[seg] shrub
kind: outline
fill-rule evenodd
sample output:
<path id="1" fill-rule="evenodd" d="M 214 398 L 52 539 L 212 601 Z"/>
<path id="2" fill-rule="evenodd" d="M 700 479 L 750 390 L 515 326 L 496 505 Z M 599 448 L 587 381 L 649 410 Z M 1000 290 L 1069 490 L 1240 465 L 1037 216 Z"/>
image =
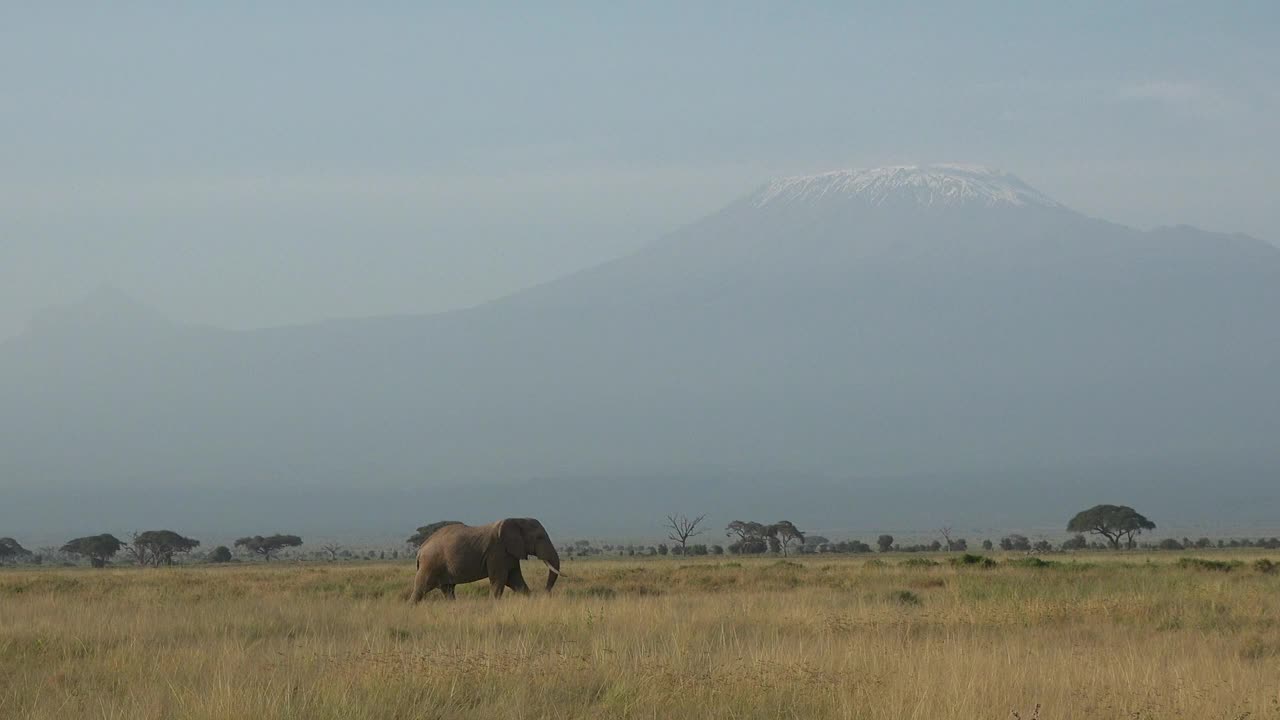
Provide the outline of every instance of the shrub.
<path id="1" fill-rule="evenodd" d="M 1280 571 L 1280 563 L 1276 563 L 1269 559 L 1264 558 L 1258 560 L 1254 563 L 1254 567 L 1259 573 L 1266 574 L 1273 574 Z"/>
<path id="2" fill-rule="evenodd" d="M 909 558 L 898 564 L 904 567 L 931 567 L 939 565 L 939 563 L 933 560 L 926 558 Z"/>
<path id="3" fill-rule="evenodd" d="M 1019 558 L 1006 561 L 1004 564 L 1011 567 L 1019 567 L 1040 568 L 1047 567 L 1057 564 L 1052 561 L 1047 561 L 1035 556 L 1031 556 L 1023 558 Z"/>
<path id="4" fill-rule="evenodd" d="M 996 562 L 990 558 L 985 556 L 965 553 L 967 554 L 952 558 L 949 561 L 952 566 L 974 566 L 982 568 L 990 568 L 996 566 Z"/>
<path id="5" fill-rule="evenodd" d="M 899 590 L 891 593 L 890 597 L 891 601 L 895 602 L 901 605 L 915 606 L 921 604 L 920 597 L 910 590 Z"/>
<path id="6" fill-rule="evenodd" d="M 1026 536 L 1019 534 L 1013 534 L 1003 537 L 1000 541 L 1000 546 L 1002 550 L 1009 551 L 1030 551 L 1032 548 L 1030 541 Z"/>
<path id="7" fill-rule="evenodd" d="M 214 548 L 209 557 L 209 562 L 216 563 L 223 563 L 230 562 L 232 558 L 232 554 L 229 548 L 225 546 L 219 546 Z"/>
<path id="8" fill-rule="evenodd" d="M 1198 558 L 1182 558 L 1176 563 L 1179 568 L 1209 571 L 1228 572 L 1237 567 L 1243 564 L 1239 561 L 1221 561 Z"/>
<path id="9" fill-rule="evenodd" d="M 1061 546 L 1062 550 L 1067 551 L 1084 550 L 1088 548 L 1088 542 L 1083 534 L 1076 534 L 1071 538 L 1063 542 Z"/>
<path id="10" fill-rule="evenodd" d="M 1161 550 L 1177 551 L 1185 549 L 1184 545 L 1177 540 L 1172 538 L 1166 538 L 1158 543 L 1157 548 Z"/>

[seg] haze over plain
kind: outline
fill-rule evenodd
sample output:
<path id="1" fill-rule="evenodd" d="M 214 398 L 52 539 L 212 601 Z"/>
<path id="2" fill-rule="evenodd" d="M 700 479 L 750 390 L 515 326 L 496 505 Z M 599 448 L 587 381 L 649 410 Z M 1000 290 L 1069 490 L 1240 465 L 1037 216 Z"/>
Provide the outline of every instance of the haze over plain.
<path id="1" fill-rule="evenodd" d="M 1063 503 L 1149 498 L 1177 520 L 1259 522 L 1274 515 L 1277 423 L 1276 240 L 1278 21 L 1270 3 L 1218 8 L 1133 4 L 1117 9 L 871 11 L 836 7 L 654 6 L 645 11 L 408 10 L 395 24 L 325 6 L 301 14 L 236 8 L 87 12 L 13 7 L 2 10 L 0 149 L 0 426 L 9 525 L 78 527 L 107 506 L 126 525 L 159 516 L 211 528 L 269 518 L 320 528 L 411 527 L 454 509 L 483 512 L 490 483 L 526 484 L 510 512 L 554 518 L 567 497 L 620 509 L 579 523 L 582 532 L 639 527 L 674 501 L 729 512 L 809 512 L 826 527 L 973 521 L 1050 521 Z M 905 185 L 860 185 L 827 169 L 896 167 L 934 160 L 971 160 L 1014 171 L 1029 183 L 973 166 L 915 167 Z M 949 181 L 996 191 L 935 203 Z"/>

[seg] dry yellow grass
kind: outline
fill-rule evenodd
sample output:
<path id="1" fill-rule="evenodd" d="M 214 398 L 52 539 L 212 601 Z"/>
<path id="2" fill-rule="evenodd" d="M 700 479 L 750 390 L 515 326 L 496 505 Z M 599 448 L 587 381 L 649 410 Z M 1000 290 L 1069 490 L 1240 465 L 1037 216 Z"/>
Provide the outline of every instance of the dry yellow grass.
<path id="1" fill-rule="evenodd" d="M 570 562 L 556 594 L 488 600 L 481 585 L 461 587 L 456 604 L 434 599 L 412 608 L 402 600 L 412 574 L 411 565 L 278 564 L 156 569 L 0 570 L 0 717 L 37 719 L 520 718 L 1005 718 L 1064 718 L 1280 718 L 1280 575 L 1259 573 L 1247 564 L 1226 573 L 1174 567 L 1169 556 L 1087 557 L 1090 567 L 1001 568 L 907 567 L 894 557 L 881 564 L 855 559 Z"/>

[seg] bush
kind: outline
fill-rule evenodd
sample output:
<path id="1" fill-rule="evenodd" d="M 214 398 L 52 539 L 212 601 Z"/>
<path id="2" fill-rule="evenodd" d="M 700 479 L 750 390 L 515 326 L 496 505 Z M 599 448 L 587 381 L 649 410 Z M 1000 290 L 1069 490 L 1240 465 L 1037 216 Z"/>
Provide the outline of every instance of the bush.
<path id="1" fill-rule="evenodd" d="M 1184 545 L 1177 540 L 1172 538 L 1166 538 L 1158 543 L 1157 548 L 1161 550 L 1176 551 L 1185 549 Z"/>
<path id="2" fill-rule="evenodd" d="M 1012 534 L 1001 539 L 1000 544 L 1001 549 L 1007 551 L 1030 551 L 1032 546 L 1029 540 L 1026 536 L 1018 534 Z"/>
<path id="3" fill-rule="evenodd" d="M 952 566 L 971 566 L 983 568 L 990 568 L 996 566 L 996 562 L 988 557 L 966 553 L 958 557 L 951 558 L 949 561 Z"/>
<path id="4" fill-rule="evenodd" d="M 743 541 L 736 541 L 729 546 L 729 552 L 733 554 L 761 554 L 767 551 L 768 547 L 766 543 L 762 540 L 754 539 Z"/>
<path id="5" fill-rule="evenodd" d="M 209 562 L 216 563 L 223 563 L 230 562 L 232 558 L 232 554 L 229 548 L 225 546 L 219 546 L 214 548 L 209 557 Z"/>
<path id="6" fill-rule="evenodd" d="M 1040 568 L 1047 567 L 1057 564 L 1051 561 L 1047 561 L 1035 556 L 1008 560 L 1004 564 L 1011 567 L 1019 567 Z"/>
<path id="7" fill-rule="evenodd" d="M 1228 572 L 1243 564 L 1239 561 L 1224 561 L 1210 560 L 1199 558 L 1181 558 L 1177 563 L 1177 567 L 1187 569 L 1192 569 L 1206 571 Z"/>
<path id="8" fill-rule="evenodd" d="M 1254 567 L 1259 573 L 1266 574 L 1273 574 L 1280 571 L 1280 563 L 1276 563 L 1269 559 L 1264 558 L 1258 560 L 1254 563 Z"/>
<path id="9" fill-rule="evenodd" d="M 891 593 L 890 597 L 891 601 L 895 602 L 901 605 L 917 606 L 921 604 L 920 597 L 910 590 L 899 590 Z"/>
<path id="10" fill-rule="evenodd" d="M 1060 548 L 1065 551 L 1069 551 L 1084 550 L 1088 548 L 1088 542 L 1083 534 L 1076 534 L 1071 538 L 1063 542 Z"/>
<path id="11" fill-rule="evenodd" d="M 898 564 L 904 567 L 932 567 L 937 566 L 940 564 L 933 560 L 926 558 L 909 558 Z"/>

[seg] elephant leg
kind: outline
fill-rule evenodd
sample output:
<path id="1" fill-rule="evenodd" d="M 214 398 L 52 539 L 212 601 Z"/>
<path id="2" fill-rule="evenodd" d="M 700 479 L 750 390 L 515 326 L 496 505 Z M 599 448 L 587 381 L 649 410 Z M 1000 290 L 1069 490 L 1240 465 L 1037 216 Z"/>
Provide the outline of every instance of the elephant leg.
<path id="1" fill-rule="evenodd" d="M 519 565 L 517 564 L 510 572 L 507 579 L 506 586 L 517 592 L 524 594 L 529 594 L 530 590 L 524 579 Z"/>
<path id="2" fill-rule="evenodd" d="M 455 584 L 442 584 L 440 587 L 442 592 L 446 599 L 451 600 L 456 600 L 455 591 Z"/>
<path id="3" fill-rule="evenodd" d="M 508 576 L 508 571 L 504 570 L 491 571 L 490 577 L 491 593 L 492 597 L 496 599 L 502 597 L 505 585 L 506 585 Z"/>
<path id="4" fill-rule="evenodd" d="M 415 604 L 421 601 L 424 595 L 437 587 L 439 584 L 437 580 L 429 576 L 424 572 L 420 572 L 415 578 L 413 587 L 411 591 L 410 601 Z"/>

